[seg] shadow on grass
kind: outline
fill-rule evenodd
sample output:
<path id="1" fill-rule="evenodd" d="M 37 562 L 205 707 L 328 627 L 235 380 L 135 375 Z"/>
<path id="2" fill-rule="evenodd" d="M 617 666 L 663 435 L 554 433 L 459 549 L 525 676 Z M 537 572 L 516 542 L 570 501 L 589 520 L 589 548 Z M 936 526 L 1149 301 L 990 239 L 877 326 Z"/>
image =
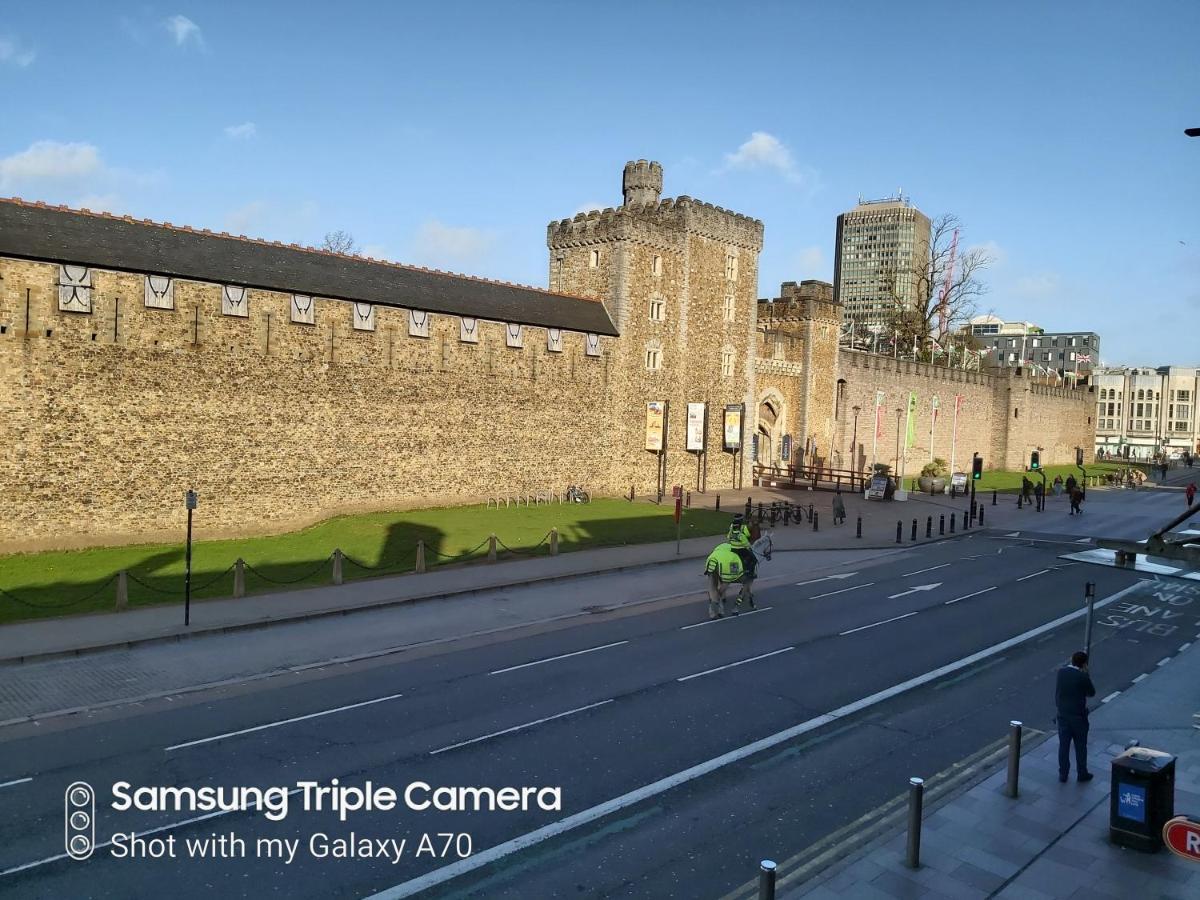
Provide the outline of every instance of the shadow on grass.
<path id="1" fill-rule="evenodd" d="M 343 582 L 414 572 L 419 541 L 424 542 L 426 568 L 478 562 L 488 558 L 488 533 L 497 533 L 497 560 L 536 558 L 550 556 L 549 532 L 540 530 L 544 521 L 558 521 L 560 553 L 591 548 L 625 546 L 676 539 L 673 517 L 661 507 L 633 505 L 628 516 L 587 518 L 589 507 L 567 507 L 550 512 L 546 508 L 497 510 L 473 519 L 471 510 L 456 510 L 468 523 L 455 535 L 427 523 L 403 519 L 386 524 L 381 546 L 355 536 L 352 520 L 340 529 L 336 519 L 326 523 L 330 534 L 321 536 L 314 547 L 279 549 L 278 553 L 295 555 L 285 560 L 246 559 L 245 588 L 247 596 L 332 584 L 334 546 L 351 546 L 343 561 Z M 116 608 L 117 572 L 97 560 L 90 566 L 101 573 L 81 572 L 78 578 L 54 578 L 51 571 L 34 569 L 32 556 L 24 571 L 4 571 L 4 559 L 0 564 L 0 624 L 42 618 L 112 611 Z M 184 603 L 184 546 L 165 548 L 110 548 L 111 552 L 128 555 L 128 608 Z M 233 558 L 241 550 L 235 545 L 215 549 L 212 541 L 195 545 L 190 592 L 194 601 L 232 597 L 234 585 Z M 681 529 L 682 538 L 725 533 L 730 513 L 702 509 L 686 510 Z M 356 540 L 365 547 L 355 553 Z"/>

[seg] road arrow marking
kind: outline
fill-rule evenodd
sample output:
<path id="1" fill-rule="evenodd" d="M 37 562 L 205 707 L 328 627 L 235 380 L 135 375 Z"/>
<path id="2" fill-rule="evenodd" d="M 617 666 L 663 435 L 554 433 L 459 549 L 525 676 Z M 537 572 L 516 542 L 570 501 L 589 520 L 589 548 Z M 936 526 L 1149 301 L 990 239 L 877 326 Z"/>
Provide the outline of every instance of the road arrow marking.
<path id="1" fill-rule="evenodd" d="M 921 591 L 929 591 L 941 586 L 942 583 L 933 583 L 929 584 L 916 586 L 906 591 L 898 593 L 894 595 L 889 595 L 888 599 L 896 599 L 902 597 Z"/>
<path id="2" fill-rule="evenodd" d="M 875 583 L 867 583 L 817 595 L 815 595 L 808 599 L 818 599 L 843 593 L 871 586 Z"/>
<path id="3" fill-rule="evenodd" d="M 1020 531 L 1011 532 L 1003 536 L 1007 537 L 1016 538 L 1020 536 Z"/>
<path id="4" fill-rule="evenodd" d="M 1074 543 L 1084 544 L 1088 544 L 1092 543 L 1092 538 L 1083 538 L 1078 540 L 1074 541 Z"/>
<path id="5" fill-rule="evenodd" d="M 829 580 L 843 580 L 857 575 L 857 572 L 852 572 L 850 573 L 846 573 L 831 575 L 809 581 L 796 583 L 796 586 L 804 586 Z"/>

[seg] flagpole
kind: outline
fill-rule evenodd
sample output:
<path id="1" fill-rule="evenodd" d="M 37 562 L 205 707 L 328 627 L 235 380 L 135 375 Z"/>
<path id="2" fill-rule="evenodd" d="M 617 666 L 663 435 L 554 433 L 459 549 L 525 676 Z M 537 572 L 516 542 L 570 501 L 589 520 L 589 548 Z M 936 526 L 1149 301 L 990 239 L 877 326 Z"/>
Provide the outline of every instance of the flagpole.
<path id="1" fill-rule="evenodd" d="M 950 458 L 950 470 L 952 474 L 955 470 L 956 442 L 957 420 L 961 395 L 955 395 L 954 402 L 954 409 L 952 425 L 952 436 Z"/>

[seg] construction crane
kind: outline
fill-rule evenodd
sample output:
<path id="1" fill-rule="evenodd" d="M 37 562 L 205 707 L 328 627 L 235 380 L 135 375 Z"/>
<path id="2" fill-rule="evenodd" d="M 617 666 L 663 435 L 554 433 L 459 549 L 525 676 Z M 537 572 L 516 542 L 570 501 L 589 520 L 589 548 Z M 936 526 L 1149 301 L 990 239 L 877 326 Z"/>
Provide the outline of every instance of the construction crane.
<path id="1" fill-rule="evenodd" d="M 944 338 L 947 332 L 949 315 L 948 304 L 956 258 L 958 236 L 959 232 L 956 228 L 953 233 L 948 261 L 940 294 L 938 314 L 939 320 L 939 338 Z"/>

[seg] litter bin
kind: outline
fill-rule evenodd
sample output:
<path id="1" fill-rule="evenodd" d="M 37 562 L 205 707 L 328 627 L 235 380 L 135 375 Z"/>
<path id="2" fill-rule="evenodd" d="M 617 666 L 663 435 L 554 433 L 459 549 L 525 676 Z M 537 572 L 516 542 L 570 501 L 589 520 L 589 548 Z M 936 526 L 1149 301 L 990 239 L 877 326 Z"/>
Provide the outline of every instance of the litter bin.
<path id="1" fill-rule="evenodd" d="M 1116 844 L 1148 852 L 1156 852 L 1163 847 L 1161 834 L 1164 824 L 1174 816 L 1174 786 L 1176 757 L 1168 753 L 1134 746 L 1113 760 L 1111 772 L 1110 811 L 1110 840 Z"/>

